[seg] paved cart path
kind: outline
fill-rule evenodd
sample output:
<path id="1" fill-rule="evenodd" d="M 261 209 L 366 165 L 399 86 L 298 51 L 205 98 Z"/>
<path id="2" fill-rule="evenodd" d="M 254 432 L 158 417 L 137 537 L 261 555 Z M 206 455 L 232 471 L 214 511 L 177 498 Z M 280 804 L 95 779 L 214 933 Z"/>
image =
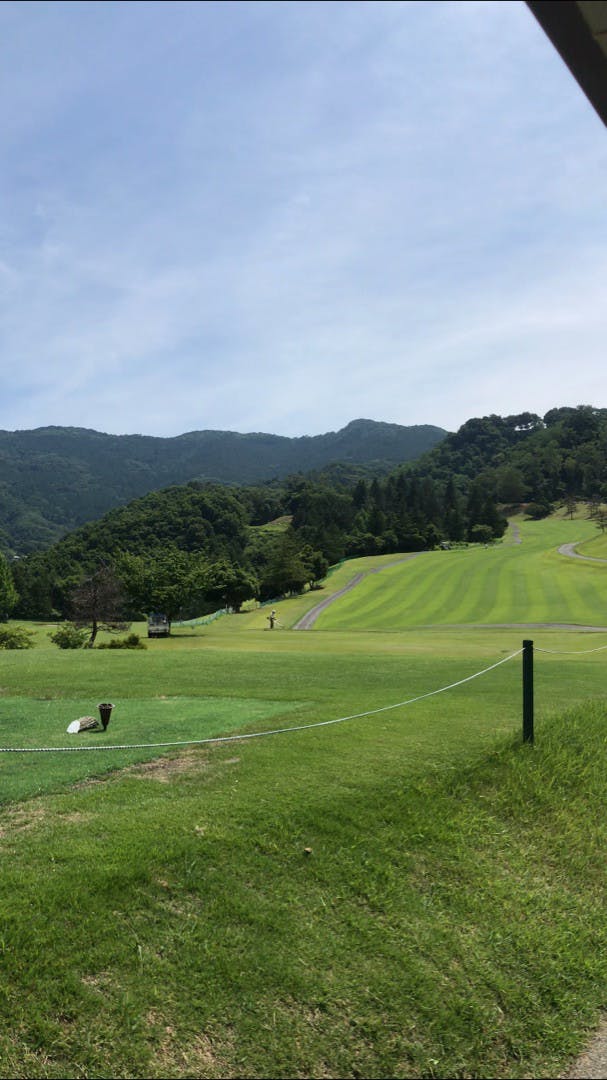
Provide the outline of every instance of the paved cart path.
<path id="1" fill-rule="evenodd" d="M 559 1080 L 603 1080 L 607 1075 L 607 1019 L 604 1019 L 586 1049 L 577 1059 L 570 1068 Z"/>
<path id="2" fill-rule="evenodd" d="M 395 561 L 380 567 L 376 567 L 364 572 L 358 573 L 341 589 L 327 597 L 311 609 L 294 625 L 293 629 L 298 630 L 306 630 L 311 629 L 319 616 L 324 610 L 334 602 L 357 585 L 370 573 L 379 573 L 383 570 L 408 561 L 417 557 L 424 552 L 416 552 Z"/>
<path id="3" fill-rule="evenodd" d="M 515 544 L 521 544 L 522 540 L 518 524 L 514 523 L 510 523 L 511 533 L 511 542 Z"/>
<path id="4" fill-rule="evenodd" d="M 573 543 L 567 543 L 560 546 L 558 550 L 559 554 L 586 561 L 597 563 L 607 564 L 607 559 L 582 555 L 575 550 L 580 541 Z"/>

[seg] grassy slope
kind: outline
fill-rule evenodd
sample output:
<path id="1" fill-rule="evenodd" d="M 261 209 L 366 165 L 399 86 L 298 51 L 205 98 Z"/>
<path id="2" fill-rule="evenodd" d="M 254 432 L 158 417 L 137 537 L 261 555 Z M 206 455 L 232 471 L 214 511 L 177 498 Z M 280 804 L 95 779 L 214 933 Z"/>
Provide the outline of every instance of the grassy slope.
<path id="1" fill-rule="evenodd" d="M 578 545 L 577 550 L 581 553 L 596 558 L 600 558 L 607 559 L 607 535 L 603 534 L 593 536 L 592 538 Z"/>
<path id="2" fill-rule="evenodd" d="M 253 730 L 329 720 L 390 705 L 458 681 L 520 648 L 520 632 L 504 631 L 469 635 L 412 635 L 338 634 L 277 634 L 243 631 L 228 651 L 212 633 L 193 635 L 165 651 L 160 647 L 147 653 L 66 653 L 55 650 L 5 654 L 0 722 L 1 746 L 96 745 L 204 737 L 241 729 Z M 390 727 L 406 724 L 410 760 L 450 759 L 517 727 L 519 714 L 520 664 L 515 660 L 485 678 L 462 686 L 455 692 L 384 716 Z M 0 755 L 0 776 L 4 800 L 55 789 L 58 785 L 157 755 L 155 750 L 57 755 Z M 605 654 L 593 653 L 583 656 L 541 655 L 536 676 L 539 715 L 553 711 L 563 700 L 576 703 L 601 690 Z M 64 734 L 69 720 L 96 711 L 96 701 L 109 699 L 117 704 L 107 732 L 85 736 L 84 743 Z M 583 635 L 545 634 L 534 639 L 546 648 L 583 650 L 596 644 Z M 607 635 L 599 635 L 597 644 L 605 643 Z"/>
<path id="3" fill-rule="evenodd" d="M 607 625 L 607 591 L 603 568 L 592 564 L 580 564 L 557 553 L 560 544 L 594 534 L 594 525 L 584 520 L 556 520 L 547 522 L 519 522 L 521 544 L 513 543 L 510 535 L 504 543 L 487 548 L 479 547 L 427 553 L 419 558 L 386 569 L 379 575 L 369 577 L 319 617 L 318 629 L 335 629 L 354 625 L 370 629 L 393 629 L 424 625 L 524 623 L 544 622 Z"/>
<path id="4" fill-rule="evenodd" d="M 603 958 L 607 909 L 603 886 L 605 775 L 604 653 L 584 652 L 606 642 L 606 636 L 537 631 L 536 644 L 575 655 L 537 654 L 537 741 L 534 749 L 520 746 L 520 662 L 516 660 L 471 683 L 408 707 L 327 728 L 190 752 L 104 780 L 5 807 L 0 823 L 4 870 L 0 888 L 0 942 L 2 948 L 0 1064 L 4 1076 L 224 1077 L 229 1076 L 550 1076 L 578 1046 L 584 1027 L 593 1023 L 607 992 Z M 64 704 L 87 710 L 108 697 L 118 703 L 107 737 L 123 739 L 146 726 L 145 702 L 148 698 L 150 731 L 168 704 L 182 730 L 217 702 L 217 723 L 253 727 L 323 720 L 395 702 L 464 677 L 521 646 L 518 631 L 377 631 L 268 632 L 261 611 L 184 632 L 141 653 L 64 654 L 50 647 L 3 655 L 3 734 L 55 735 Z M 17 784 L 44 783 L 39 759 L 4 758 L 0 767 Z M 560 721 L 554 710 L 590 697 L 597 700 Z M 287 623 L 309 599 L 279 606 Z M 331 578 L 331 589 L 354 571 L 346 564 Z M 10 709 L 21 706 L 21 731 L 10 726 Z M 76 754 L 81 778 L 96 768 Z M 547 546 L 554 543 L 553 523 L 544 523 Z"/>
<path id="5" fill-rule="evenodd" d="M 1 1058 L 5 1076 L 554 1076 L 556 1062 L 577 1048 L 580 1028 L 592 1022 L 607 990 L 603 960 L 607 912 L 603 884 L 605 709 L 597 707 L 548 726 L 534 750 L 505 745 L 469 755 L 466 767 L 412 768 L 403 732 L 338 729 L 300 741 L 261 742 L 186 758 L 177 771 L 133 774 L 51 798 L 26 803 L 5 815 L 0 912 L 4 953 Z"/>

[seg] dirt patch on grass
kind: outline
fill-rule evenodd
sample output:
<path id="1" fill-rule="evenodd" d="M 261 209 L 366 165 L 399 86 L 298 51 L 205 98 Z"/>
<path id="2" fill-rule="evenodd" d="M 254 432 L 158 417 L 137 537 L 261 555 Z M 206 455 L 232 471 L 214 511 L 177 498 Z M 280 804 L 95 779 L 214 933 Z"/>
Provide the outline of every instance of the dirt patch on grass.
<path id="1" fill-rule="evenodd" d="M 63 824 L 85 826 L 92 820 L 92 816 L 89 812 L 73 811 L 64 813 L 56 810 L 51 810 L 38 800 L 32 800 L 24 806 L 3 809 L 0 819 L 0 841 L 9 840 L 19 833 L 29 831 L 41 825 L 50 818 L 54 821 Z"/>
<path id="2" fill-rule="evenodd" d="M 208 770 L 210 766 L 208 754 L 195 749 L 173 757 L 161 757 L 124 768 L 116 776 L 130 775 L 145 779 L 153 779 L 163 783 L 169 783 L 174 777 L 179 776 L 195 775 Z M 233 757 L 220 764 L 231 765 L 239 763 L 240 757 Z"/>
<path id="3" fill-rule="evenodd" d="M 153 1077 L 180 1076 L 193 1076 L 209 1078 L 220 1078 L 231 1074 L 227 1060 L 220 1053 L 211 1037 L 202 1033 L 187 1038 L 159 1015 L 156 1010 L 151 1010 L 146 1017 L 149 1028 L 154 1029 L 160 1042 L 152 1053 L 149 1076 Z"/>
<path id="4" fill-rule="evenodd" d="M 168 784 L 177 777 L 193 776 L 206 772 L 210 767 L 208 752 L 202 752 L 198 749 L 193 749 L 174 756 L 160 756 L 145 762 L 141 762 L 115 770 L 110 774 L 100 777 L 92 777 L 74 784 L 73 789 L 78 789 L 120 782 L 126 775 L 139 779 L 149 779 Z M 234 765 L 241 760 L 238 756 L 216 764 Z M 0 837 L 2 835 L 0 822 Z"/>
<path id="5" fill-rule="evenodd" d="M 36 827 L 47 815 L 46 808 L 42 805 L 29 803 L 26 807 L 22 806 L 3 808 L 0 820 L 0 840 L 19 831 L 24 831 Z"/>
<path id="6" fill-rule="evenodd" d="M 95 974 L 84 975 L 80 978 L 83 984 L 101 993 L 105 993 L 109 990 L 116 990 L 115 983 L 110 973 L 106 971 L 102 971 Z"/>
<path id="7" fill-rule="evenodd" d="M 191 775 L 206 771 L 209 767 L 208 757 L 197 751 L 189 751 L 174 757 L 160 757 L 125 768 L 120 771 L 119 776 L 129 775 L 144 779 L 152 779 L 162 783 L 169 783 L 175 776 Z"/>

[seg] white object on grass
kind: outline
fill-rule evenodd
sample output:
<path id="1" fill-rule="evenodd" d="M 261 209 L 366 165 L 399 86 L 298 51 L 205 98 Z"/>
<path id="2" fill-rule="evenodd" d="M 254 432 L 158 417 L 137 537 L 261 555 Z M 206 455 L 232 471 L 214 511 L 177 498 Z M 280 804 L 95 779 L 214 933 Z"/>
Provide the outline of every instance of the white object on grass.
<path id="1" fill-rule="evenodd" d="M 94 730 L 99 728 L 99 722 L 94 717 L 86 716 L 73 721 L 68 725 L 67 732 L 68 733 L 72 734 L 87 730 Z"/>

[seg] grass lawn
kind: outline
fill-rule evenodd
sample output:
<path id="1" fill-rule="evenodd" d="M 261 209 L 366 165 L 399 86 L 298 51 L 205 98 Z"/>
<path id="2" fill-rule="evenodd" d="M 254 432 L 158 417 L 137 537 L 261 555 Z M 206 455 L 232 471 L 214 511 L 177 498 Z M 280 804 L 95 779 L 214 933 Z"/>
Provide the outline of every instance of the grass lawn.
<path id="1" fill-rule="evenodd" d="M 410 626 L 468 624 L 532 623 L 543 622 L 607 626 L 607 581 L 602 566 L 581 564 L 558 554 L 558 545 L 594 535 L 595 525 L 582 519 L 560 520 L 546 522 L 519 521 L 518 526 L 521 543 L 513 543 L 511 533 L 502 544 L 425 553 L 418 558 L 386 568 L 379 575 L 368 575 L 362 583 L 321 614 L 317 623 L 318 629 L 337 629 L 355 625 L 368 629 L 395 629 Z"/>
<path id="2" fill-rule="evenodd" d="M 600 558 L 607 559 L 607 534 L 601 533 L 600 535 L 596 535 L 591 539 L 585 541 L 577 546 L 577 551 L 581 554 L 587 555 L 596 558 Z"/>
<path id="3" fill-rule="evenodd" d="M 27 1077 L 553 1077 L 578 1049 L 607 999 L 607 900 L 604 891 L 607 634 L 519 629 L 455 629 L 450 623 L 494 620 L 462 617 L 464 603 L 441 577 L 442 565 L 450 565 L 469 593 L 466 611 L 492 611 L 495 622 L 525 622 L 503 614 L 521 609 L 510 594 L 520 577 L 529 595 L 535 590 L 533 611 L 553 612 L 561 596 L 561 617 L 536 622 L 596 623 L 607 568 L 589 568 L 555 554 L 563 534 L 580 540 L 583 521 L 521 523 L 522 545 L 432 554 L 370 576 L 335 605 L 338 624 L 309 632 L 267 631 L 264 609 L 181 630 L 143 652 L 72 652 L 52 648 L 42 631 L 35 651 L 2 653 L 0 740 L 4 746 L 154 741 L 260 731 L 349 717 L 456 683 L 520 649 L 522 637 L 534 637 L 536 652 L 536 742 L 533 747 L 521 745 L 521 677 L 519 656 L 475 680 L 413 704 L 344 723 L 194 749 L 0 755 L 2 876 L 0 880 L 0 1074 Z M 423 572 L 445 591 L 437 629 L 414 627 L 407 593 L 397 589 L 400 573 L 414 577 L 419 588 L 419 610 L 431 611 L 431 595 L 422 598 Z M 96 713 L 96 702 L 115 702 L 115 711 L 106 734 L 66 736 L 67 723 L 78 715 Z M 319 594 L 279 604 L 279 619 L 290 626 Z M 498 587 L 484 578 L 488 599 L 473 584 L 489 559 L 499 580 Z M 357 570 L 346 563 L 327 582 L 333 592 Z M 383 606 L 394 626 L 377 626 L 377 611 Z"/>
<path id="4" fill-rule="evenodd" d="M 0 699 L 0 744 L 1 748 L 53 746 L 59 750 L 40 754 L 4 752 L 0 754 L 0 803 L 65 788 L 66 784 L 98 776 L 113 769 L 156 758 L 162 752 L 161 747 L 145 745 L 181 741 L 187 744 L 200 740 L 225 735 L 253 724 L 266 725 L 276 717 L 283 718 L 297 708 L 297 703 L 242 699 L 169 697 L 123 699 L 115 709 L 107 729 L 74 736 L 66 734 L 67 721 L 86 715 L 98 716 L 98 710 L 91 707 L 90 699 L 55 698 L 46 700 L 22 696 Z M 105 750 L 103 746 L 143 744 L 133 749 Z"/>

